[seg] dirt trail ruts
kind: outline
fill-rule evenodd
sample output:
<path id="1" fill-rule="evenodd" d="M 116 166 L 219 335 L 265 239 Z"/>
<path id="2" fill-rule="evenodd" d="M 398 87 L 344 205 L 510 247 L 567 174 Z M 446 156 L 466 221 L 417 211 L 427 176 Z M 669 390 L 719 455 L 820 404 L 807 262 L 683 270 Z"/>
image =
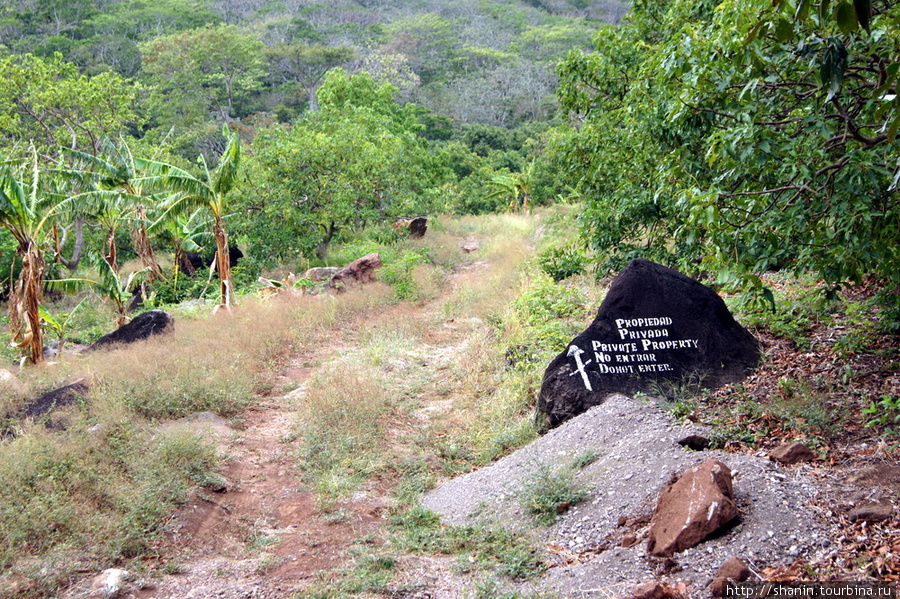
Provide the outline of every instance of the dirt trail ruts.
<path id="1" fill-rule="evenodd" d="M 295 455 L 295 414 L 305 394 L 306 383 L 317 369 L 327 368 L 341 354 L 351 350 L 357 333 L 377 320 L 393 318 L 390 307 L 341 328 L 344 347 L 339 351 L 334 345 L 307 362 L 309 356 L 294 356 L 275 382 L 277 388 L 294 390 L 282 396 L 269 397 L 242 416 L 245 420 L 240 429 L 231 428 L 225 420 L 208 414 L 207 421 L 182 423 L 195 428 L 202 427 L 217 437 L 220 449 L 227 457 L 222 474 L 227 483 L 224 493 L 205 488 L 196 492 L 165 526 L 166 541 L 159 562 L 149 569 L 152 573 L 133 582 L 124 596 L 136 599 L 285 598 L 302 591 L 329 571 L 349 563 L 349 549 L 361 540 L 377 546 L 384 542 L 389 489 L 366 488 L 324 515 L 317 505 L 315 492 L 302 483 Z M 443 558 L 401 557 L 395 573 L 429 589 L 427 597 L 459 597 L 461 583 Z M 454 324 L 438 327 L 415 351 L 436 365 L 451 359 L 464 344 L 473 327 Z M 418 425 L 446 412 L 447 397 L 421 398 L 423 408 L 408 417 Z M 422 305 L 402 307 L 408 319 L 431 318 L 443 296 Z M 442 375 L 440 367 L 432 371 L 435 384 Z M 410 423 L 399 422 L 394 425 L 401 428 Z"/>

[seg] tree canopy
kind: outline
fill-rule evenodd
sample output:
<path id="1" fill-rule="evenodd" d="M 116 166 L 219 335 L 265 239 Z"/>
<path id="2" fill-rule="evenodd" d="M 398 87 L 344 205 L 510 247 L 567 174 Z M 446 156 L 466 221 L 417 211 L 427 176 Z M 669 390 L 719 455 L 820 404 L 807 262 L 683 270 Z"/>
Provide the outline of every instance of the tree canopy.
<path id="1" fill-rule="evenodd" d="M 588 200 L 583 220 L 588 239 L 610 267 L 636 255 L 659 259 L 694 272 L 713 271 L 720 282 L 761 290 L 758 274 L 772 268 L 811 269 L 836 286 L 874 273 L 892 285 L 900 284 L 900 258 L 897 181 L 900 176 L 896 135 L 900 117 L 896 88 L 900 51 L 900 9 L 892 2 L 729 0 L 722 2 L 674 0 L 662 3 L 636 2 L 625 25 L 597 33 L 595 53 L 573 52 L 559 68 L 561 103 L 570 116 L 571 128 L 557 149 L 573 169 L 570 181 Z"/>

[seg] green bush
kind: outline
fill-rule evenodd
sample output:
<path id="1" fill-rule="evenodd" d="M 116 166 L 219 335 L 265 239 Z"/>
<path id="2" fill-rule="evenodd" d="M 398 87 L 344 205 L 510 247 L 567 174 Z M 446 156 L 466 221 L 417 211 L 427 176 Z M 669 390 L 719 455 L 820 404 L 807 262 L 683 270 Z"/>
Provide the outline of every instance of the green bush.
<path id="1" fill-rule="evenodd" d="M 557 282 L 572 276 L 586 273 L 587 261 L 585 256 L 581 254 L 573 242 L 562 246 L 549 248 L 539 255 L 538 263 L 542 271 Z"/>

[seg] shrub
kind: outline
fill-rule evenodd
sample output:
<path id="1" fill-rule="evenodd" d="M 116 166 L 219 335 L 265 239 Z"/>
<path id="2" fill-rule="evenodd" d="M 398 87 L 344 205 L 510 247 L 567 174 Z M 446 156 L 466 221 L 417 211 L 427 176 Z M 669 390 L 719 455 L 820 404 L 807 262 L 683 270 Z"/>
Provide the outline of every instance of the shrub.
<path id="1" fill-rule="evenodd" d="M 563 246 L 549 248 L 540 254 L 538 258 L 538 264 L 541 270 L 556 282 L 563 280 L 571 276 L 586 273 L 587 260 L 572 242 Z"/>

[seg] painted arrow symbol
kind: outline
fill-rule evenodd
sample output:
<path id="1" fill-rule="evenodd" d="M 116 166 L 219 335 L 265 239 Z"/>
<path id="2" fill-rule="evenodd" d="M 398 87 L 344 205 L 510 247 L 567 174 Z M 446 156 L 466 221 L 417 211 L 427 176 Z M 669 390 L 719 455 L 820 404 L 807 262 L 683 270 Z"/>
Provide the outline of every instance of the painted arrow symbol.
<path id="1" fill-rule="evenodd" d="M 582 349 L 574 345 L 572 345 L 568 348 L 567 357 L 574 356 L 577 367 L 577 372 L 579 372 L 588 391 L 593 391 L 585 367 L 590 361 L 583 363 L 581 358 L 581 354 L 586 353 Z M 573 371 L 570 376 L 575 374 Z"/>

